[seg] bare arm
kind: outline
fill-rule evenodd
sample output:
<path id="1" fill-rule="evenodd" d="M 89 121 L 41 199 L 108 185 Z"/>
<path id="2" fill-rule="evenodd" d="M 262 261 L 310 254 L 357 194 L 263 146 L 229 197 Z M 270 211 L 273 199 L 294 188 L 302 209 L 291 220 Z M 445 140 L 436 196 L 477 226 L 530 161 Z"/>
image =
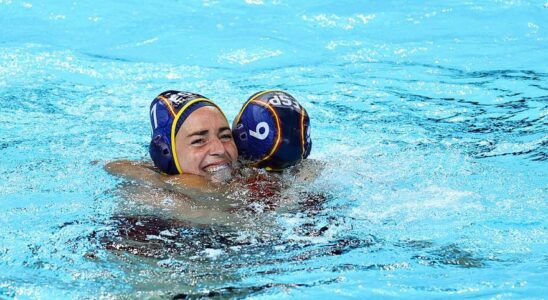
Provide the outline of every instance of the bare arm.
<path id="1" fill-rule="evenodd" d="M 106 164 L 105 168 L 109 173 L 138 183 L 129 190 L 125 189 L 124 194 L 130 198 L 139 202 L 148 204 L 163 210 L 163 213 L 171 215 L 175 218 L 182 219 L 201 224 L 211 224 L 215 223 L 233 226 L 243 226 L 249 220 L 231 212 L 247 203 L 238 197 L 226 197 L 227 193 L 238 186 L 219 185 L 211 183 L 203 177 L 191 174 L 173 175 L 160 174 L 150 163 L 136 161 L 120 160 Z M 146 187 L 159 188 L 159 190 L 147 189 Z M 165 203 L 166 199 L 174 200 Z"/>
<path id="2" fill-rule="evenodd" d="M 201 176 L 191 174 L 169 175 L 159 173 L 150 163 L 140 161 L 118 160 L 106 164 L 105 169 L 111 174 L 130 180 L 153 187 L 160 188 L 185 195 L 193 199 L 198 199 L 206 197 L 216 197 L 221 195 L 224 191 L 223 186 L 214 184 L 210 182 L 205 178 Z"/>

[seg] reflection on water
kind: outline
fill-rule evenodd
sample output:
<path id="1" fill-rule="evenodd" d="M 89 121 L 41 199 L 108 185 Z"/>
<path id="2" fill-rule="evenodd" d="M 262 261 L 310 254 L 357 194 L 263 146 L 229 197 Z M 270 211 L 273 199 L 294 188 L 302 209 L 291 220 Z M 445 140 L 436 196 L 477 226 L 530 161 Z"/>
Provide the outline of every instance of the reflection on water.
<path id="1" fill-rule="evenodd" d="M 338 275 L 328 279 L 294 281 L 290 283 L 260 282 L 248 281 L 253 278 L 275 276 L 284 277 L 294 273 L 327 272 L 334 275 L 349 272 L 393 271 L 400 269 L 409 269 L 413 266 L 475 268 L 485 267 L 487 261 L 471 251 L 465 250 L 456 244 L 443 245 L 427 240 L 409 240 L 393 242 L 368 234 L 358 225 L 364 221 L 346 217 L 340 214 L 341 207 L 332 205 L 328 197 L 318 201 L 312 198 L 303 200 L 298 210 L 280 212 L 270 211 L 254 216 L 254 226 L 245 228 L 214 224 L 198 224 L 179 219 L 167 219 L 159 215 L 116 215 L 100 223 L 101 230 L 93 232 L 88 238 L 97 248 L 88 250 L 85 256 L 87 260 L 118 265 L 124 273 L 124 280 L 135 292 L 132 296 L 149 297 L 170 297 L 175 299 L 220 298 L 245 297 L 270 292 L 342 283 Z M 281 222 L 264 227 L 261 218 L 281 217 Z M 406 258 L 396 257 L 385 259 L 395 252 L 405 254 Z"/>

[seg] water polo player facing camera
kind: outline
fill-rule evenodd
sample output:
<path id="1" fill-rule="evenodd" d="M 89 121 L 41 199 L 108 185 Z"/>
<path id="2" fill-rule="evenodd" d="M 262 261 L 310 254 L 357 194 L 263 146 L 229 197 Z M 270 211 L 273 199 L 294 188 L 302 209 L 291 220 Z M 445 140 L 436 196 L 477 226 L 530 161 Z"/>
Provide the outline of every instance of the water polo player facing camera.
<path id="1" fill-rule="evenodd" d="M 152 128 L 152 134 L 149 146 L 149 152 L 154 165 L 144 161 L 117 160 L 109 163 L 104 167 L 111 174 L 125 178 L 144 187 L 158 188 L 194 199 L 199 199 L 205 196 L 215 196 L 224 191 L 219 191 L 218 186 L 211 186 L 212 182 L 228 182 L 232 177 L 235 163 L 238 157 L 238 153 L 226 118 L 218 106 L 205 97 L 194 93 L 174 91 L 166 91 L 157 96 L 150 105 L 150 120 Z"/>
<path id="2" fill-rule="evenodd" d="M 202 176 L 212 181 L 227 181 L 232 177 L 233 163 L 238 159 L 238 153 L 226 118 L 220 109 L 208 99 L 198 94 L 174 91 L 167 91 L 162 93 L 153 100 L 150 107 L 150 116 L 153 133 L 149 148 L 149 152 L 155 166 L 164 173 L 171 175 L 187 173 Z"/>

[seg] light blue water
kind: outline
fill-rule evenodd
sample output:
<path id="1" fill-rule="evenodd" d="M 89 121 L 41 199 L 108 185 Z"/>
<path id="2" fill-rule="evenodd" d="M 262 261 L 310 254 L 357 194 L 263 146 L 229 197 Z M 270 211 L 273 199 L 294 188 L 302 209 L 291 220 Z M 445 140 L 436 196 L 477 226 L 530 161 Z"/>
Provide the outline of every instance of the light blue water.
<path id="1" fill-rule="evenodd" d="M 547 169 L 548 57 L 548 3 L 543 1 L 434 1 L 430 2 L 382 1 L 318 1 L 308 3 L 282 0 L 210 1 L 32 1 L 0 0 L 0 298 L 199 297 L 309 298 L 544 298 L 548 293 Z M 172 252 L 163 252 L 160 259 L 113 253 L 92 237 L 112 233 L 120 181 L 103 171 L 105 162 L 118 158 L 146 159 L 149 134 L 148 104 L 162 90 L 175 89 L 197 92 L 217 101 L 231 120 L 250 94 L 268 88 L 284 89 L 296 97 L 311 115 L 313 148 L 311 157 L 328 162 L 326 170 L 310 189 L 328 193 L 325 204 L 295 213 L 266 213 L 277 225 L 257 238 L 252 232 L 228 232 L 214 228 L 187 234 L 188 239 Z"/>

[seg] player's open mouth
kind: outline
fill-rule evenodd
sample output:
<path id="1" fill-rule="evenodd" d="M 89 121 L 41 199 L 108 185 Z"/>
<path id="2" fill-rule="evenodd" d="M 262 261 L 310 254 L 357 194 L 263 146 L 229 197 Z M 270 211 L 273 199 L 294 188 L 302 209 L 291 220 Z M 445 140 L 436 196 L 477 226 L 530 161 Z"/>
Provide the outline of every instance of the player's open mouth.
<path id="1" fill-rule="evenodd" d="M 213 164 L 205 167 L 203 170 L 208 173 L 212 174 L 228 168 L 229 168 L 229 163 L 222 163 L 220 164 Z"/>
<path id="2" fill-rule="evenodd" d="M 233 167 L 232 169 L 232 164 L 227 162 L 223 162 L 218 164 L 216 163 L 206 166 L 206 167 L 202 169 L 207 173 L 207 177 L 213 182 L 227 182 L 231 180 L 233 176 L 232 173 Z"/>

